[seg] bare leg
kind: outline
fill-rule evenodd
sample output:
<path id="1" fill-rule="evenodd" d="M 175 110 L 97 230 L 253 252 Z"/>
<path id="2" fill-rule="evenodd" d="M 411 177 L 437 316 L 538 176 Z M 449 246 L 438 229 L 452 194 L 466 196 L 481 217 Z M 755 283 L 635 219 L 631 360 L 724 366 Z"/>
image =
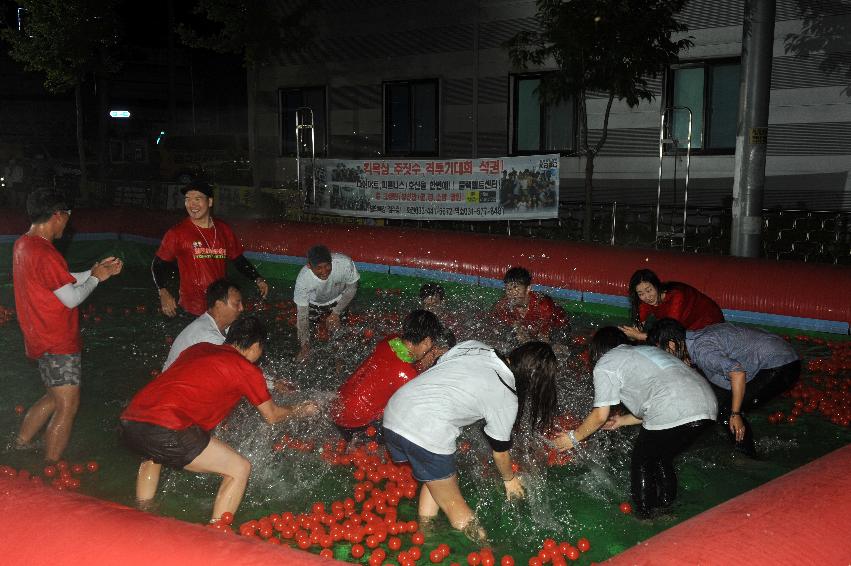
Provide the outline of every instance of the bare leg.
<path id="1" fill-rule="evenodd" d="M 47 426 L 45 434 L 45 461 L 59 461 L 69 441 L 73 426 L 73 422 L 79 405 L 79 385 L 63 385 L 49 388 L 48 393 L 54 400 L 55 410 Z"/>
<path id="2" fill-rule="evenodd" d="M 156 493 L 161 471 L 161 465 L 151 460 L 146 460 L 140 465 L 137 477 L 136 488 L 136 501 L 140 509 L 147 510 L 151 508 L 152 501 Z"/>
<path id="3" fill-rule="evenodd" d="M 34 404 L 33 404 L 27 412 L 21 425 L 16 441 L 17 446 L 27 446 L 41 430 L 49 420 L 55 410 L 55 405 L 53 397 L 47 393 Z"/>
<path id="4" fill-rule="evenodd" d="M 225 443 L 212 436 L 207 447 L 189 464 L 184 469 L 195 472 L 210 473 L 216 473 L 223 478 L 214 503 L 212 517 L 213 521 L 220 519 L 223 513 L 228 512 L 235 513 L 241 502 L 251 470 L 251 463 Z"/>
<path id="5" fill-rule="evenodd" d="M 428 488 L 428 484 L 424 483 L 421 488 L 418 507 L 418 513 L 420 522 L 429 522 L 434 520 L 439 512 L 439 506 L 432 496 Z"/>
<path id="6" fill-rule="evenodd" d="M 485 541 L 486 533 L 479 525 L 472 510 L 467 504 L 460 491 L 456 474 L 448 478 L 424 483 L 433 500 L 445 514 L 454 528 L 463 531 L 465 535 L 475 541 Z"/>

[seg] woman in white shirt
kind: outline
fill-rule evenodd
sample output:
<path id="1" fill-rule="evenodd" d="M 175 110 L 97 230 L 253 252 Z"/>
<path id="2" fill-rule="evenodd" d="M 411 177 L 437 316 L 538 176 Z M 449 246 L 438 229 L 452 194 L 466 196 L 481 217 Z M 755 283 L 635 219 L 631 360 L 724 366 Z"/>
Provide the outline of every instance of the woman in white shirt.
<path id="1" fill-rule="evenodd" d="M 669 506 L 676 497 L 677 481 L 672 459 L 684 450 L 717 416 L 717 404 L 715 396 L 703 377 L 672 355 L 652 346 L 633 346 L 623 331 L 615 327 L 603 327 L 594 335 L 590 347 L 594 386 L 594 408 L 578 427 L 556 438 L 553 443 L 561 450 L 571 449 L 600 428 L 611 430 L 628 425 L 642 425 L 631 455 L 631 491 L 638 515 L 648 517 L 656 510 Z M 610 415 L 611 407 L 622 403 L 630 413 Z"/>
<path id="2" fill-rule="evenodd" d="M 542 429 L 548 427 L 556 410 L 556 377 L 558 364 L 551 347 L 544 342 L 529 342 L 515 349 L 505 357 L 486 344 L 473 340 L 460 343 L 443 355 L 437 364 L 403 386 L 393 395 L 385 409 L 383 422 L 386 445 L 394 461 L 411 463 L 414 478 L 423 483 L 419 501 L 419 520 L 427 522 L 443 510 L 452 525 L 474 540 L 484 540 L 485 534 L 460 492 L 455 467 L 456 441 L 463 427 L 484 419 L 484 434 L 492 449 L 494 461 L 509 498 L 525 496 L 523 486 L 513 470 L 510 452 L 513 433 L 523 418 L 524 410 L 528 412 L 528 421 L 532 428 Z"/>

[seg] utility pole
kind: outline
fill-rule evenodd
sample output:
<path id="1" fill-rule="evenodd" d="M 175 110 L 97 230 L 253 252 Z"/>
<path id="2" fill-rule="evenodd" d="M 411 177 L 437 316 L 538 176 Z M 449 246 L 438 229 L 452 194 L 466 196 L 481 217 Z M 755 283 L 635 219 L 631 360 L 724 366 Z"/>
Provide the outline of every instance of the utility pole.
<path id="1" fill-rule="evenodd" d="M 760 257 L 761 251 L 762 216 L 767 140 L 776 0 L 746 0 L 744 13 L 742 51 L 742 72 L 740 86 L 739 118 L 736 147 L 732 210 L 731 255 L 743 257 Z"/>

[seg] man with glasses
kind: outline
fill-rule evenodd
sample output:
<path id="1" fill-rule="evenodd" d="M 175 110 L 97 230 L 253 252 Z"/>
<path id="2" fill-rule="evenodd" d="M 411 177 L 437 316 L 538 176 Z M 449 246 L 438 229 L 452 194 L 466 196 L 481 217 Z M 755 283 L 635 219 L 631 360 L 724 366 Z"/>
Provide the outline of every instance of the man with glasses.
<path id="1" fill-rule="evenodd" d="M 13 285 L 18 319 L 24 339 L 26 355 L 36 361 L 47 392 L 27 411 L 15 442 L 17 448 L 26 448 L 45 425 L 45 461 L 58 461 L 68 443 L 79 402 L 79 391 L 81 371 L 81 343 L 78 308 L 99 283 L 121 272 L 123 264 L 119 258 L 109 257 L 95 263 L 90 270 L 78 273 L 69 272 L 67 264 L 52 242 L 62 237 L 71 215 L 63 196 L 48 189 L 40 189 L 30 194 L 27 201 L 27 212 L 32 224 L 29 230 L 16 241 L 13 248 Z"/>

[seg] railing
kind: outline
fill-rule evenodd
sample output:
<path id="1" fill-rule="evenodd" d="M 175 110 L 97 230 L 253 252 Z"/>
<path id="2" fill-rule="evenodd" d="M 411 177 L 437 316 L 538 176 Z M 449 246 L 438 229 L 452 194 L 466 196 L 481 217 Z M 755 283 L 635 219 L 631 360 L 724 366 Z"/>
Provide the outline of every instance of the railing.
<path id="1" fill-rule="evenodd" d="M 558 218 L 545 220 L 477 222 L 370 219 L 311 214 L 304 214 L 297 190 L 264 189 L 250 211 L 252 216 L 274 217 L 323 223 L 342 223 L 387 225 L 511 235 L 550 239 L 581 240 L 584 217 L 584 203 L 564 201 L 560 203 Z M 763 209 L 763 255 L 768 258 L 851 265 L 851 211 L 788 209 Z M 656 241 L 656 206 L 611 202 L 594 204 L 592 212 L 592 241 L 601 244 L 664 249 L 668 248 L 681 249 L 681 238 Z M 729 254 L 731 215 L 729 207 L 689 207 L 684 228 L 682 207 L 662 207 L 659 213 L 661 232 L 685 234 L 685 250 L 694 253 L 724 255 Z M 182 207 L 182 198 L 173 185 L 152 181 L 109 181 L 91 183 L 88 193 L 79 194 L 74 186 L 59 187 L 69 192 L 69 196 L 96 206 L 130 206 L 159 209 Z M 233 190 L 225 190 L 215 205 L 219 211 L 238 212 L 247 206 L 244 200 L 226 198 Z"/>

